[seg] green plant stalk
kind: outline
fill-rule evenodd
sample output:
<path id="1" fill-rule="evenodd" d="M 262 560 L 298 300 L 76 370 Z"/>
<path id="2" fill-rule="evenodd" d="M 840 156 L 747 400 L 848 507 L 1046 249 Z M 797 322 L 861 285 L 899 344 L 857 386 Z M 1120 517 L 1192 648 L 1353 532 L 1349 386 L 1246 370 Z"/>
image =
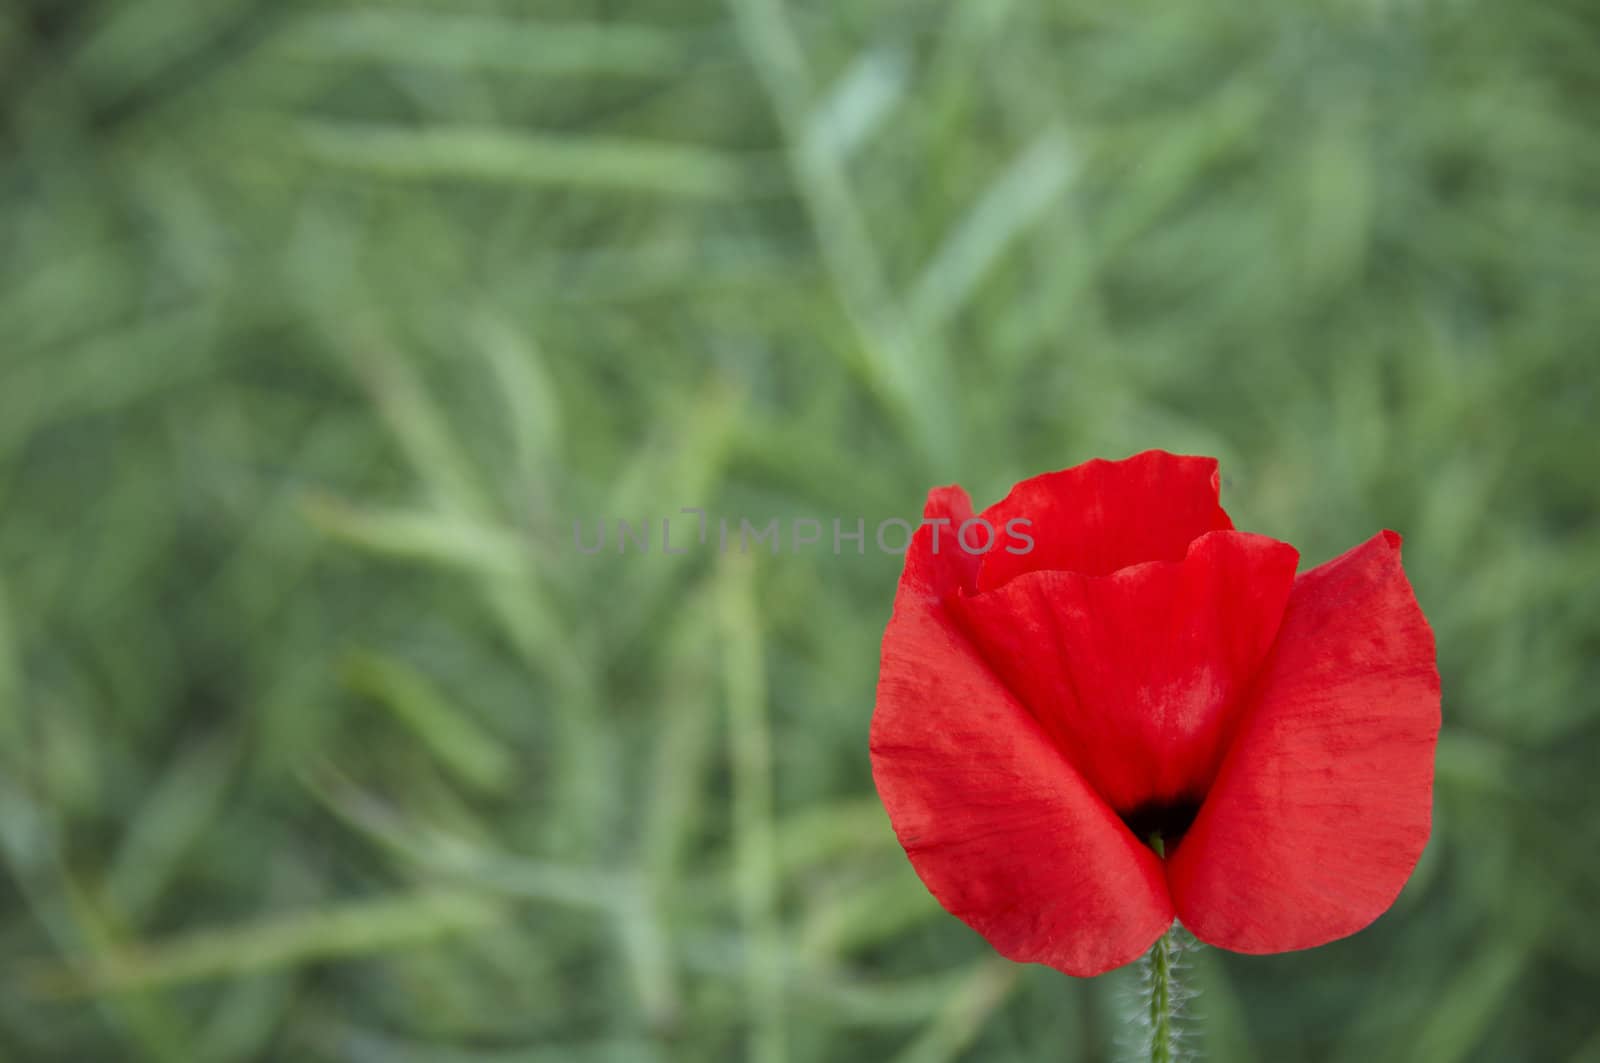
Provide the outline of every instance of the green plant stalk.
<path id="1" fill-rule="evenodd" d="M 1145 972 L 1148 989 L 1148 1017 L 1150 1029 L 1150 1045 L 1149 1058 L 1152 1063 L 1173 1063 L 1175 1058 L 1174 1037 L 1174 1004 L 1176 993 L 1173 953 L 1173 927 L 1169 927 L 1154 943 L 1144 957 Z M 1150 839 L 1150 844 L 1158 856 L 1164 859 L 1164 843 L 1160 833 L 1154 833 Z"/>
<path id="2" fill-rule="evenodd" d="M 1151 1063 L 1170 1063 L 1174 1060 L 1173 1045 L 1173 969 L 1171 951 L 1171 930 L 1161 935 L 1152 946 L 1145 958 L 1149 983 L 1149 1019 L 1151 1031 L 1150 1056 Z"/>

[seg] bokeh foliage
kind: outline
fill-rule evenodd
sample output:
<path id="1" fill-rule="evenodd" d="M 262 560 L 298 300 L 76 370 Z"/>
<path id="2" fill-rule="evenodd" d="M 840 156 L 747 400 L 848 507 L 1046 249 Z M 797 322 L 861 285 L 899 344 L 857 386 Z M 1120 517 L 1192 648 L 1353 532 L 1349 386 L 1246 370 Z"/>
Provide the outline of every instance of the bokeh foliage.
<path id="1" fill-rule="evenodd" d="M 1335 0 L 1290 5 L 1025 2 L 111 0 L 0 2 L 0 949 L 0 1057 L 19 1060 L 788 1061 L 1107 1060 L 1126 1039 L 1126 975 L 1085 982 L 1006 964 L 928 899 L 895 845 L 871 791 L 864 738 L 897 559 L 822 546 L 768 553 L 577 554 L 571 521 L 660 519 L 690 505 L 738 520 L 915 517 L 929 485 L 960 480 L 985 504 L 1023 475 L 1154 446 L 1219 455 L 1236 523 L 1295 542 L 1313 564 L 1387 526 L 1405 533 L 1407 568 L 1438 635 L 1445 700 L 1433 843 L 1397 907 L 1363 935 L 1302 955 L 1196 957 L 1196 1045 L 1215 1060 L 1599 1060 L 1600 900 L 1597 415 L 1600 323 L 1600 9 L 1585 1 Z"/>

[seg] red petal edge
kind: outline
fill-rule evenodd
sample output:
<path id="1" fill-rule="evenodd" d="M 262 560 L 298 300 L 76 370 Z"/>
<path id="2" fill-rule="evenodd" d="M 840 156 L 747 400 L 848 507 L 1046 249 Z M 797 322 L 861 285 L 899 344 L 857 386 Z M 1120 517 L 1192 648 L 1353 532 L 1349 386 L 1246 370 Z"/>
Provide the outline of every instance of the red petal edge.
<path id="1" fill-rule="evenodd" d="M 977 590 L 988 591 L 1027 571 L 1061 570 L 1099 576 L 1142 561 L 1183 561 L 1190 542 L 1209 531 L 1232 530 L 1233 524 L 1218 502 L 1220 482 L 1217 459 L 1149 450 L 1119 461 L 1092 460 L 1071 468 L 1023 480 L 981 516 L 994 528 L 998 542 L 1009 546 L 1020 541 L 1008 534 L 1011 520 L 1030 521 L 1020 529 L 1035 541 L 1028 553 L 1013 553 L 998 547 L 983 557 Z"/>
<path id="2" fill-rule="evenodd" d="M 1434 754 L 1440 723 L 1440 691 L 1433 636 L 1400 565 L 1400 535 L 1388 530 L 1337 558 L 1297 577 L 1275 646 L 1263 669 L 1239 732 L 1197 820 L 1167 867 L 1180 921 L 1205 942 L 1244 953 L 1273 953 L 1317 946 L 1361 930 L 1391 906 L 1413 869 L 1430 834 Z"/>
<path id="3" fill-rule="evenodd" d="M 973 559 L 959 550 L 932 552 L 932 527 L 924 526 L 913 538 L 885 638 L 870 744 L 874 779 L 898 838 L 922 881 L 944 908 L 971 926 L 1010 960 L 1045 963 L 1072 976 L 1092 976 L 1125 964 L 1142 954 L 1175 917 L 1160 861 L 1133 836 L 1048 739 L 1032 716 L 998 680 L 940 603 L 940 598 L 973 579 Z M 958 487 L 930 493 L 925 516 L 962 521 L 971 514 L 970 500 Z"/>

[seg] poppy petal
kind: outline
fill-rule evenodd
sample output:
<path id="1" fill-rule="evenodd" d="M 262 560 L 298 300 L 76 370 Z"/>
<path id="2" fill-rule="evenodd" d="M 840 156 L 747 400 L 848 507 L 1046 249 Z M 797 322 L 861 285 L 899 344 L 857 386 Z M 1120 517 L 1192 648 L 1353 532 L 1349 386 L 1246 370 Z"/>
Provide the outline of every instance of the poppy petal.
<path id="1" fill-rule="evenodd" d="M 1158 560 L 1182 561 L 1191 542 L 1204 533 L 1234 527 L 1218 501 L 1220 481 L 1217 460 L 1150 450 L 1119 461 L 1096 459 L 1068 469 L 1020 481 L 1009 494 L 980 515 L 995 532 L 997 546 L 984 556 L 978 579 L 979 590 L 990 590 L 1023 573 L 1040 570 L 1063 570 L 1098 576 L 1135 563 Z M 1016 528 L 1033 542 L 1024 552 L 1023 541 L 1010 533 L 1013 521 L 1027 521 Z M 975 545 L 982 532 L 973 528 L 970 539 Z"/>
<path id="2" fill-rule="evenodd" d="M 1265 536 L 1221 530 L 1196 538 L 1181 561 L 1140 563 L 1097 578 L 1058 570 L 1026 573 L 991 592 L 954 597 L 949 606 L 996 674 L 1023 702 L 1062 751 L 1113 808 L 1134 818 L 1189 819 L 1215 777 L 1251 682 L 1271 648 L 1293 583 L 1298 554 L 1294 547 Z M 1188 823 L 1168 823 L 1166 829 L 1177 833 Z M 1187 815 L 1166 810 L 1188 807 Z"/>
<path id="3" fill-rule="evenodd" d="M 1295 583 L 1278 636 L 1218 778 L 1185 841 L 1168 863 L 1169 878 L 1182 923 L 1207 943 L 1244 953 L 1267 953 L 1314 947 L 1358 931 L 1376 919 L 1396 898 L 1429 838 L 1434 754 L 1440 722 L 1440 691 L 1433 637 L 1401 567 L 1399 535 L 1386 531 L 1340 557 L 1302 574 Z"/>
<path id="4" fill-rule="evenodd" d="M 932 554 L 932 527 L 924 526 L 913 538 L 885 639 L 871 738 L 873 777 L 897 835 L 920 878 L 941 904 L 1012 960 L 1045 963 L 1071 975 L 1091 976 L 1133 961 L 1170 925 L 1174 914 L 1158 858 L 1131 835 L 989 667 L 941 603 L 938 585 L 959 582 L 964 561 L 959 551 L 939 558 Z M 929 517 L 960 514 L 965 494 L 950 488 L 929 497 Z"/>

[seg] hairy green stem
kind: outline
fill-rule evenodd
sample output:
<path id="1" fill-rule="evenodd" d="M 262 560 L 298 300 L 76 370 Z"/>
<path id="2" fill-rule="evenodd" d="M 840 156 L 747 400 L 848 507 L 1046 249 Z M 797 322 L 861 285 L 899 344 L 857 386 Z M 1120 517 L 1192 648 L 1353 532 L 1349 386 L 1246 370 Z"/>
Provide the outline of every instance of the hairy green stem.
<path id="1" fill-rule="evenodd" d="M 1176 923 L 1156 940 L 1144 957 L 1145 973 L 1148 995 L 1148 1018 L 1150 1030 L 1150 1063 L 1173 1063 L 1175 1057 L 1174 1038 L 1174 1016 L 1177 994 L 1174 959 Z M 1164 839 L 1158 831 L 1149 837 L 1149 844 L 1158 857 L 1165 858 Z"/>
<path id="2" fill-rule="evenodd" d="M 1172 931 L 1170 930 L 1157 939 L 1145 957 L 1146 971 L 1149 987 L 1150 1063 L 1173 1063 L 1173 1020 L 1174 974 L 1172 960 Z"/>

